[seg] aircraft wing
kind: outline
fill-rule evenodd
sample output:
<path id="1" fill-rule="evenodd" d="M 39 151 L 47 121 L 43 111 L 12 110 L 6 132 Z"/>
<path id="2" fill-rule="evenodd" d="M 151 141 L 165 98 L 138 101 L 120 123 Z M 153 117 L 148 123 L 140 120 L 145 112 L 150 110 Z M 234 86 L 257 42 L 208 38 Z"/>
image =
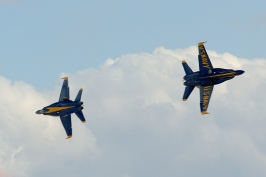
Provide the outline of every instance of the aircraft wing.
<path id="1" fill-rule="evenodd" d="M 69 100 L 69 92 L 68 81 L 68 77 L 65 77 L 61 79 L 64 79 L 60 94 L 59 101 L 68 100 Z"/>
<path id="2" fill-rule="evenodd" d="M 205 48 L 204 45 L 205 42 L 200 42 L 199 44 L 198 42 L 198 47 L 199 53 L 198 57 L 199 65 L 199 69 L 200 71 L 204 70 L 208 70 L 213 68 L 212 64 Z"/>
<path id="3" fill-rule="evenodd" d="M 200 86 L 200 105 L 201 113 L 204 114 L 208 114 L 207 109 L 209 104 L 213 89 L 214 86 Z"/>
<path id="4" fill-rule="evenodd" d="M 71 138 L 72 136 L 72 126 L 71 119 L 71 115 L 66 115 L 68 116 L 60 116 L 61 121 L 68 137 L 65 139 Z"/>

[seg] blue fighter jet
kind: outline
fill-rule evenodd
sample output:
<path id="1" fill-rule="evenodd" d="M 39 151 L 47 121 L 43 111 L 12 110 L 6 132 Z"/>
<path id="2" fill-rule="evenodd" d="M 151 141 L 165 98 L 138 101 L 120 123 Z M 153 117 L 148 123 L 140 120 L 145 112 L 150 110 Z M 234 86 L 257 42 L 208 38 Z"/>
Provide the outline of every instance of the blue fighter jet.
<path id="1" fill-rule="evenodd" d="M 64 79 L 59 99 L 59 101 L 43 108 L 43 109 L 36 111 L 36 114 L 40 114 L 54 116 L 59 116 L 67 135 L 67 139 L 71 138 L 72 136 L 71 113 L 75 113 L 80 120 L 84 123 L 86 121 L 82 111 L 83 107 L 83 102 L 81 101 L 81 97 L 83 89 L 80 89 L 75 99 L 75 101 L 70 101 L 69 96 L 68 77 L 65 77 L 61 79 Z"/>
<path id="2" fill-rule="evenodd" d="M 195 87 L 195 86 L 199 88 L 200 90 L 200 106 L 201 112 L 204 116 L 204 114 L 208 114 L 207 110 L 210 100 L 214 85 L 216 85 L 224 82 L 244 73 L 244 71 L 242 70 L 225 69 L 221 68 L 213 68 L 212 64 L 209 58 L 206 50 L 203 44 L 206 42 L 200 42 L 198 44 L 199 56 L 198 54 L 199 67 L 199 71 L 195 72 L 193 72 L 186 62 L 187 61 L 182 61 L 182 64 L 186 74 L 183 78 L 185 82 L 184 83 L 185 87 L 186 86 L 183 97 L 183 101 L 186 101 L 191 93 Z"/>

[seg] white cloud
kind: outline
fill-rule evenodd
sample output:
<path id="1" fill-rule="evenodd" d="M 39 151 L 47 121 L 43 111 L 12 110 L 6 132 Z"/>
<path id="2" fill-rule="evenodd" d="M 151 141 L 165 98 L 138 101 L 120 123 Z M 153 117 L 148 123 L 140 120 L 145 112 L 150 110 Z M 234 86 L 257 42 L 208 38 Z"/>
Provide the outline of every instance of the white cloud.
<path id="1" fill-rule="evenodd" d="M 196 88 L 186 103 L 181 101 L 184 89 L 182 79 L 184 75 L 181 60 L 185 59 L 194 71 L 198 70 L 197 55 L 197 47 L 191 47 L 184 49 L 170 50 L 162 47 L 156 49 L 151 53 L 129 54 L 116 59 L 109 59 L 101 66 L 97 68 L 92 68 L 72 74 L 68 74 L 71 91 L 71 99 L 75 97 L 79 88 L 84 87 L 83 99 L 85 106 L 84 113 L 87 119 L 85 126 L 73 115 L 73 125 L 74 137 L 69 141 L 63 139 L 65 135 L 59 120 L 53 117 L 34 115 L 36 110 L 58 99 L 61 80 L 53 91 L 41 93 L 28 84 L 21 82 L 11 83 L 8 79 L 0 78 L 2 92 L 0 92 L 0 109 L 2 114 L 0 121 L 0 139 L 2 146 L 0 157 L 2 161 L 0 169 L 14 176 L 53 176 L 97 176 L 101 177 L 124 176 L 182 176 L 186 177 L 205 176 L 257 176 L 265 176 L 266 172 L 265 129 L 265 109 L 266 105 L 265 96 L 265 76 L 266 59 L 256 59 L 250 60 L 239 58 L 228 53 L 220 54 L 214 51 L 208 51 L 214 67 L 220 67 L 236 69 L 243 69 L 247 71 L 242 75 L 215 87 L 209 109 L 211 115 L 201 116 L 199 109 L 199 92 Z M 16 173 L 12 172 L 15 169 L 20 169 Z"/>
<path id="2" fill-rule="evenodd" d="M 15 82 L 13 83 L 1 76 L 0 81 L 2 90 L 0 93 L 0 108 L 1 114 L 0 125 L 1 129 L 0 133 L 1 151 L 0 157 L 1 161 L 0 170 L 12 176 L 28 176 L 35 173 L 35 168 L 38 171 L 47 165 L 47 163 L 59 163 L 68 153 L 68 158 L 81 158 L 84 152 L 92 155 L 99 153 L 96 143 L 96 139 L 92 132 L 78 121 L 73 118 L 73 124 L 76 128 L 74 132 L 75 135 L 78 128 L 81 135 L 76 135 L 78 138 L 66 142 L 64 139 L 65 135 L 59 118 L 40 116 L 36 115 L 35 111 L 45 106 L 49 103 L 44 94 L 38 92 L 31 86 L 23 82 Z M 73 144 L 77 144 L 74 147 Z"/>

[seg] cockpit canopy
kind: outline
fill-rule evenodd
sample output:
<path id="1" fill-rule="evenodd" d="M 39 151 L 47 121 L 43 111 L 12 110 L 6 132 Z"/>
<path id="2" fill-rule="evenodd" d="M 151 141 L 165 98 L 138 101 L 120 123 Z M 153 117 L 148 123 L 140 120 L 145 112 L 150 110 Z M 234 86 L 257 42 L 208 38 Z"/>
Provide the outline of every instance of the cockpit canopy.
<path id="1" fill-rule="evenodd" d="M 197 78 L 199 74 L 197 73 L 191 73 L 193 74 L 186 75 L 182 78 L 185 80 L 189 80 Z"/>
<path id="2" fill-rule="evenodd" d="M 209 74 L 213 73 L 214 74 L 218 73 L 221 74 L 219 73 L 229 72 L 233 72 L 233 70 L 231 69 L 215 68 L 211 69 L 209 69 L 208 72 Z"/>

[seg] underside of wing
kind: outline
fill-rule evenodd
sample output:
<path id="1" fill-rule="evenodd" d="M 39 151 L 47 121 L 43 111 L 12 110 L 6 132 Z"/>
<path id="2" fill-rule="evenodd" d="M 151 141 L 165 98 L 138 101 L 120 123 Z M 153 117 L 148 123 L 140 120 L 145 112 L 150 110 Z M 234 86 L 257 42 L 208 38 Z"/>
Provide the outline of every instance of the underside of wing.
<path id="1" fill-rule="evenodd" d="M 68 81 L 68 77 L 65 77 L 61 79 L 64 79 L 60 94 L 59 101 L 68 100 L 69 100 L 69 92 Z"/>
<path id="2" fill-rule="evenodd" d="M 200 71 L 212 69 L 213 67 L 209 57 L 205 48 L 204 45 L 205 42 L 200 42 L 199 44 L 198 42 L 198 47 L 199 53 L 198 57 L 199 65 L 199 69 Z"/>
<path id="3" fill-rule="evenodd" d="M 66 132 L 67 136 L 66 140 L 67 139 L 72 137 L 72 126 L 71 119 L 71 115 L 66 115 L 68 116 L 60 116 L 61 121 Z"/>
<path id="4" fill-rule="evenodd" d="M 215 86 L 200 86 L 200 105 L 201 113 L 204 114 L 208 114 L 208 112 L 207 111 L 210 100 L 212 94 L 213 88 Z"/>

